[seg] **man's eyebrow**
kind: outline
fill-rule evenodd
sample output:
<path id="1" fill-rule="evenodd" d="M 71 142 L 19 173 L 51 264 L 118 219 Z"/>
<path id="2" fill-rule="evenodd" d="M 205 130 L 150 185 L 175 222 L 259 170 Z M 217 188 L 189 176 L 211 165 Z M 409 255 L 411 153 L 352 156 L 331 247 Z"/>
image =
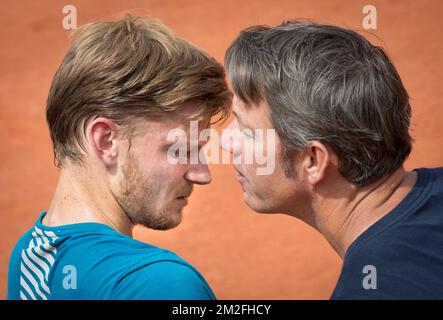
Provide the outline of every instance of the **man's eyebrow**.
<path id="1" fill-rule="evenodd" d="M 191 142 L 189 139 L 184 140 L 186 141 L 181 140 L 179 141 L 165 141 L 163 145 L 164 147 L 168 148 L 174 145 L 176 146 L 183 147 L 188 147 Z M 198 140 L 198 147 L 202 147 L 208 143 L 211 139 L 211 135 L 210 135 L 208 136 L 207 136 L 206 140 Z"/>

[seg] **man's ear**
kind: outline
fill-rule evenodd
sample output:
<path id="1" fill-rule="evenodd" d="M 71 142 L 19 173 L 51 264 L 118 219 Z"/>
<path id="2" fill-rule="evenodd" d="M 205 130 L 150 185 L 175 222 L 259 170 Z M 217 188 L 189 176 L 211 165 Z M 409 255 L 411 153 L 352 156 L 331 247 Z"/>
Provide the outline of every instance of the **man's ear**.
<path id="1" fill-rule="evenodd" d="M 106 118 L 99 117 L 95 119 L 88 124 L 87 131 L 87 135 L 91 148 L 98 158 L 102 161 L 104 165 L 108 167 L 113 165 L 116 163 L 118 154 L 118 143 L 117 139 L 119 135 L 119 132 L 116 124 L 112 121 Z"/>
<path id="2" fill-rule="evenodd" d="M 309 142 L 305 150 L 303 161 L 303 168 L 306 174 L 307 181 L 312 185 L 316 185 L 322 180 L 323 180 L 332 157 L 333 157 L 332 152 L 325 144 L 319 141 L 314 140 Z"/>

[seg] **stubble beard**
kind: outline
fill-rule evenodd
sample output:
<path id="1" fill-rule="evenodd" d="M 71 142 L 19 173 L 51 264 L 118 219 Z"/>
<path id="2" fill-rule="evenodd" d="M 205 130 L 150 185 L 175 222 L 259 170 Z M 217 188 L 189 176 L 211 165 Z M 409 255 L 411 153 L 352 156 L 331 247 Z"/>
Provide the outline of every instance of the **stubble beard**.
<path id="1" fill-rule="evenodd" d="M 135 159 L 129 155 L 126 163 L 123 168 L 123 177 L 119 185 L 120 189 L 116 197 L 118 202 L 134 226 L 135 225 L 141 225 L 154 230 L 169 230 L 179 225 L 182 219 L 182 209 L 172 208 L 171 204 L 161 205 L 161 184 L 154 178 L 144 178 L 136 163 Z"/>

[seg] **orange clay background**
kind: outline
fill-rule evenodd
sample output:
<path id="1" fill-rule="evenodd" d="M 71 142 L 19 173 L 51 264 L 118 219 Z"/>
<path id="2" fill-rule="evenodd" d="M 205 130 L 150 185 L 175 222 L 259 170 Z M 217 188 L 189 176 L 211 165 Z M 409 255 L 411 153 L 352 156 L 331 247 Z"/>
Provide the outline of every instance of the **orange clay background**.
<path id="1" fill-rule="evenodd" d="M 369 3 L 377 7 L 377 30 L 372 30 L 371 40 L 384 46 L 392 58 L 409 92 L 413 111 L 412 134 L 415 140 L 413 151 L 406 164 L 406 168 L 442 166 L 443 162 L 443 109 L 441 101 L 443 76 L 443 1 L 437 0 L 412 1 L 308 0 L 268 1 L 260 0 L 202 0 L 196 1 L 148 0 L 104 1 L 2 0 L 0 10 L 0 144 L 0 298 L 6 298 L 8 256 L 18 238 L 33 225 L 41 211 L 47 209 L 59 174 L 53 165 L 50 140 L 45 121 L 44 106 L 52 78 L 70 43 L 69 32 L 62 27 L 63 6 L 70 4 L 76 6 L 79 25 L 96 20 L 119 18 L 125 12 L 149 15 L 160 19 L 180 35 L 201 47 L 222 62 L 225 50 L 241 29 L 254 24 L 274 25 L 291 18 L 305 18 L 361 30 L 363 17 L 362 8 Z M 162 232 L 136 228 L 135 238 L 173 251 L 196 266 L 204 276 L 220 299 L 328 299 L 340 274 L 341 260 L 319 233 L 296 219 L 282 215 L 260 215 L 253 212 L 243 203 L 240 188 L 229 165 L 211 165 L 213 181 L 209 186 L 196 187 L 189 204 L 185 209 L 183 223 L 173 230 Z"/>

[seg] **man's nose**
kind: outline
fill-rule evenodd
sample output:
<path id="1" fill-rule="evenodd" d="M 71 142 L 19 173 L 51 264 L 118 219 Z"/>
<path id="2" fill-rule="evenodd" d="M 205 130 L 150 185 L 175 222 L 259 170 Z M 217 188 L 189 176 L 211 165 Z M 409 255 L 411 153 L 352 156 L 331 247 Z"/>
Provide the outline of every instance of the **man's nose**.
<path id="1" fill-rule="evenodd" d="M 222 134 L 220 140 L 220 146 L 222 149 L 235 155 L 239 154 L 241 150 L 241 133 L 239 127 L 238 121 L 235 119 L 228 125 L 228 127 L 222 130 Z"/>
<path id="2" fill-rule="evenodd" d="M 210 183 L 212 179 L 209 169 L 207 164 L 205 164 L 199 163 L 201 164 L 192 165 L 192 167 L 187 171 L 185 175 L 185 179 L 192 183 L 200 185 L 205 185 Z"/>

